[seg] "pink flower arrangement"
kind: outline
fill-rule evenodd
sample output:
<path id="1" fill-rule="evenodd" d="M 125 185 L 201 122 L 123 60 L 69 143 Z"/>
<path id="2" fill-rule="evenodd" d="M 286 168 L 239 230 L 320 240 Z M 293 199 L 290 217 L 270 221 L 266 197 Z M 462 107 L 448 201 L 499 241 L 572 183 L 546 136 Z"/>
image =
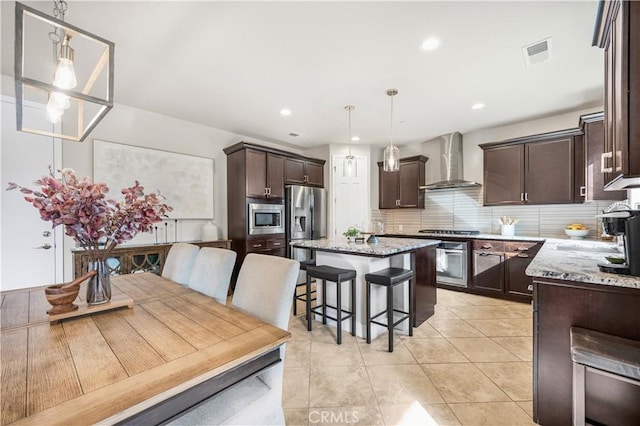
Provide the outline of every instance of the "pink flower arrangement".
<path id="1" fill-rule="evenodd" d="M 53 227 L 64 225 L 66 234 L 74 239 L 77 245 L 88 251 L 92 260 L 106 259 L 113 248 L 119 244 L 129 240 L 139 233 L 151 231 L 153 223 L 161 221 L 172 208 L 163 202 L 165 197 L 158 193 L 144 194 L 144 189 L 137 180 L 133 187 L 121 189 L 124 199 L 118 202 L 106 198 L 109 189 L 105 183 L 93 183 L 89 177 L 78 179 L 73 169 L 59 170 L 61 177 L 56 179 L 51 168 L 48 175 L 34 182 L 41 187 L 40 191 L 35 191 L 10 182 L 7 190 L 19 188 L 22 193 L 27 194 L 24 198 L 39 210 L 40 215 L 43 220 L 52 222 Z M 103 243 L 105 251 L 99 252 Z"/>

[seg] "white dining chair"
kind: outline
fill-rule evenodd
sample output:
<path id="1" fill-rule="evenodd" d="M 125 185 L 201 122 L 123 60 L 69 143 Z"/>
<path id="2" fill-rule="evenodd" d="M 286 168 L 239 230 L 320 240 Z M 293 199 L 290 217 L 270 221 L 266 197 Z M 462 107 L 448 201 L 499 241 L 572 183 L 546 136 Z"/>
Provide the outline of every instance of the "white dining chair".
<path id="1" fill-rule="evenodd" d="M 198 246 L 186 243 L 174 243 L 168 253 L 161 275 L 163 277 L 184 285 L 188 284 L 189 278 L 192 270 L 193 264 L 200 249 Z"/>
<path id="2" fill-rule="evenodd" d="M 201 248 L 195 260 L 188 283 L 189 288 L 209 296 L 217 300 L 219 303 L 226 304 L 227 294 L 237 254 L 231 250 L 205 247 Z"/>
<path id="3" fill-rule="evenodd" d="M 285 420 L 282 405 L 283 369 L 283 361 L 255 376 L 244 380 L 219 393 L 169 424 L 175 425 L 285 425 Z M 282 329 L 287 329 L 292 298 L 299 271 L 299 262 L 290 259 L 257 254 L 248 254 L 245 258 L 239 273 L 232 301 L 232 305 Z M 285 345 L 280 347 L 280 356 L 284 361 Z"/>

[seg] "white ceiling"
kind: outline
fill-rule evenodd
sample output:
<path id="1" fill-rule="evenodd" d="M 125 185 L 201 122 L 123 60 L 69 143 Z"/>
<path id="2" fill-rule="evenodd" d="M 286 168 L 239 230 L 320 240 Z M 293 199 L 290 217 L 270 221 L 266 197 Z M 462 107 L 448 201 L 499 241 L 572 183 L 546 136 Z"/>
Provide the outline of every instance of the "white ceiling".
<path id="1" fill-rule="evenodd" d="M 386 90 L 394 87 L 400 91 L 395 98 L 394 140 L 401 145 L 425 140 L 454 130 L 465 132 L 602 104 L 603 52 L 591 45 L 597 1 L 541 2 L 323 2 L 129 2 L 69 1 L 68 22 L 115 42 L 115 102 L 249 136 L 307 148 L 332 143 L 347 143 L 348 135 L 346 104 L 356 105 L 352 118 L 354 135 L 359 135 L 361 144 L 388 145 L 390 105 Z M 2 73 L 13 76 L 14 2 L 2 1 Z M 553 59 L 535 66 L 525 67 L 521 47 L 552 36 Z M 420 50 L 423 39 L 435 36 L 441 40 L 441 47 L 431 52 Z M 50 14 L 52 1 L 25 3 Z M 487 105 L 482 111 L 469 108 L 478 101 Z M 286 106 L 293 112 L 286 118 L 279 111 Z M 292 131 L 302 135 L 296 138 L 287 135 Z"/>

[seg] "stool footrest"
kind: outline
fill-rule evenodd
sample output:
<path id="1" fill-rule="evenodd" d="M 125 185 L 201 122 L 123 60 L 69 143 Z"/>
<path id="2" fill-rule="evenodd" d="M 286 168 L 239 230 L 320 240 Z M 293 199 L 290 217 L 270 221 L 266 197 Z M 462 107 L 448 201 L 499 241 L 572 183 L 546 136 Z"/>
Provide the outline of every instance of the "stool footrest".
<path id="1" fill-rule="evenodd" d="M 401 316 L 397 317 L 399 319 L 395 320 L 394 320 L 393 324 L 392 324 L 394 328 L 408 318 L 410 318 L 410 313 L 404 311 L 393 309 L 394 314 L 402 314 Z M 386 310 L 372 317 L 371 318 L 370 322 L 384 327 L 388 327 L 388 322 L 375 321 L 374 319 L 383 314 L 386 314 Z M 396 315 L 393 316 L 396 317 Z"/>
<path id="2" fill-rule="evenodd" d="M 352 317 L 353 313 L 349 311 L 342 309 L 341 311 L 343 314 L 341 320 L 343 321 Z M 318 315 L 322 315 L 322 309 L 323 305 L 320 305 L 315 307 L 311 308 L 311 312 Z M 335 306 L 327 305 L 326 304 L 326 308 L 336 311 L 336 317 L 337 315 L 337 309 Z M 332 320 L 337 321 L 337 318 L 332 316 L 327 313 L 326 317 Z"/>

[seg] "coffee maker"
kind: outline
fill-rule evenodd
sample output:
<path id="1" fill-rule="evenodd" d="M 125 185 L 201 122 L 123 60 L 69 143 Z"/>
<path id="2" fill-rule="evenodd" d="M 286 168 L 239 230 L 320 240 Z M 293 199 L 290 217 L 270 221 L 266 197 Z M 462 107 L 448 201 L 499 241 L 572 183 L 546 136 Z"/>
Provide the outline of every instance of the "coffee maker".
<path id="1" fill-rule="evenodd" d="M 599 264 L 599 269 L 604 272 L 607 272 L 640 276 L 640 210 L 620 210 L 600 215 L 605 233 L 612 236 L 621 237 L 624 243 L 625 259 L 625 263 L 620 265 L 612 264 Z"/>

